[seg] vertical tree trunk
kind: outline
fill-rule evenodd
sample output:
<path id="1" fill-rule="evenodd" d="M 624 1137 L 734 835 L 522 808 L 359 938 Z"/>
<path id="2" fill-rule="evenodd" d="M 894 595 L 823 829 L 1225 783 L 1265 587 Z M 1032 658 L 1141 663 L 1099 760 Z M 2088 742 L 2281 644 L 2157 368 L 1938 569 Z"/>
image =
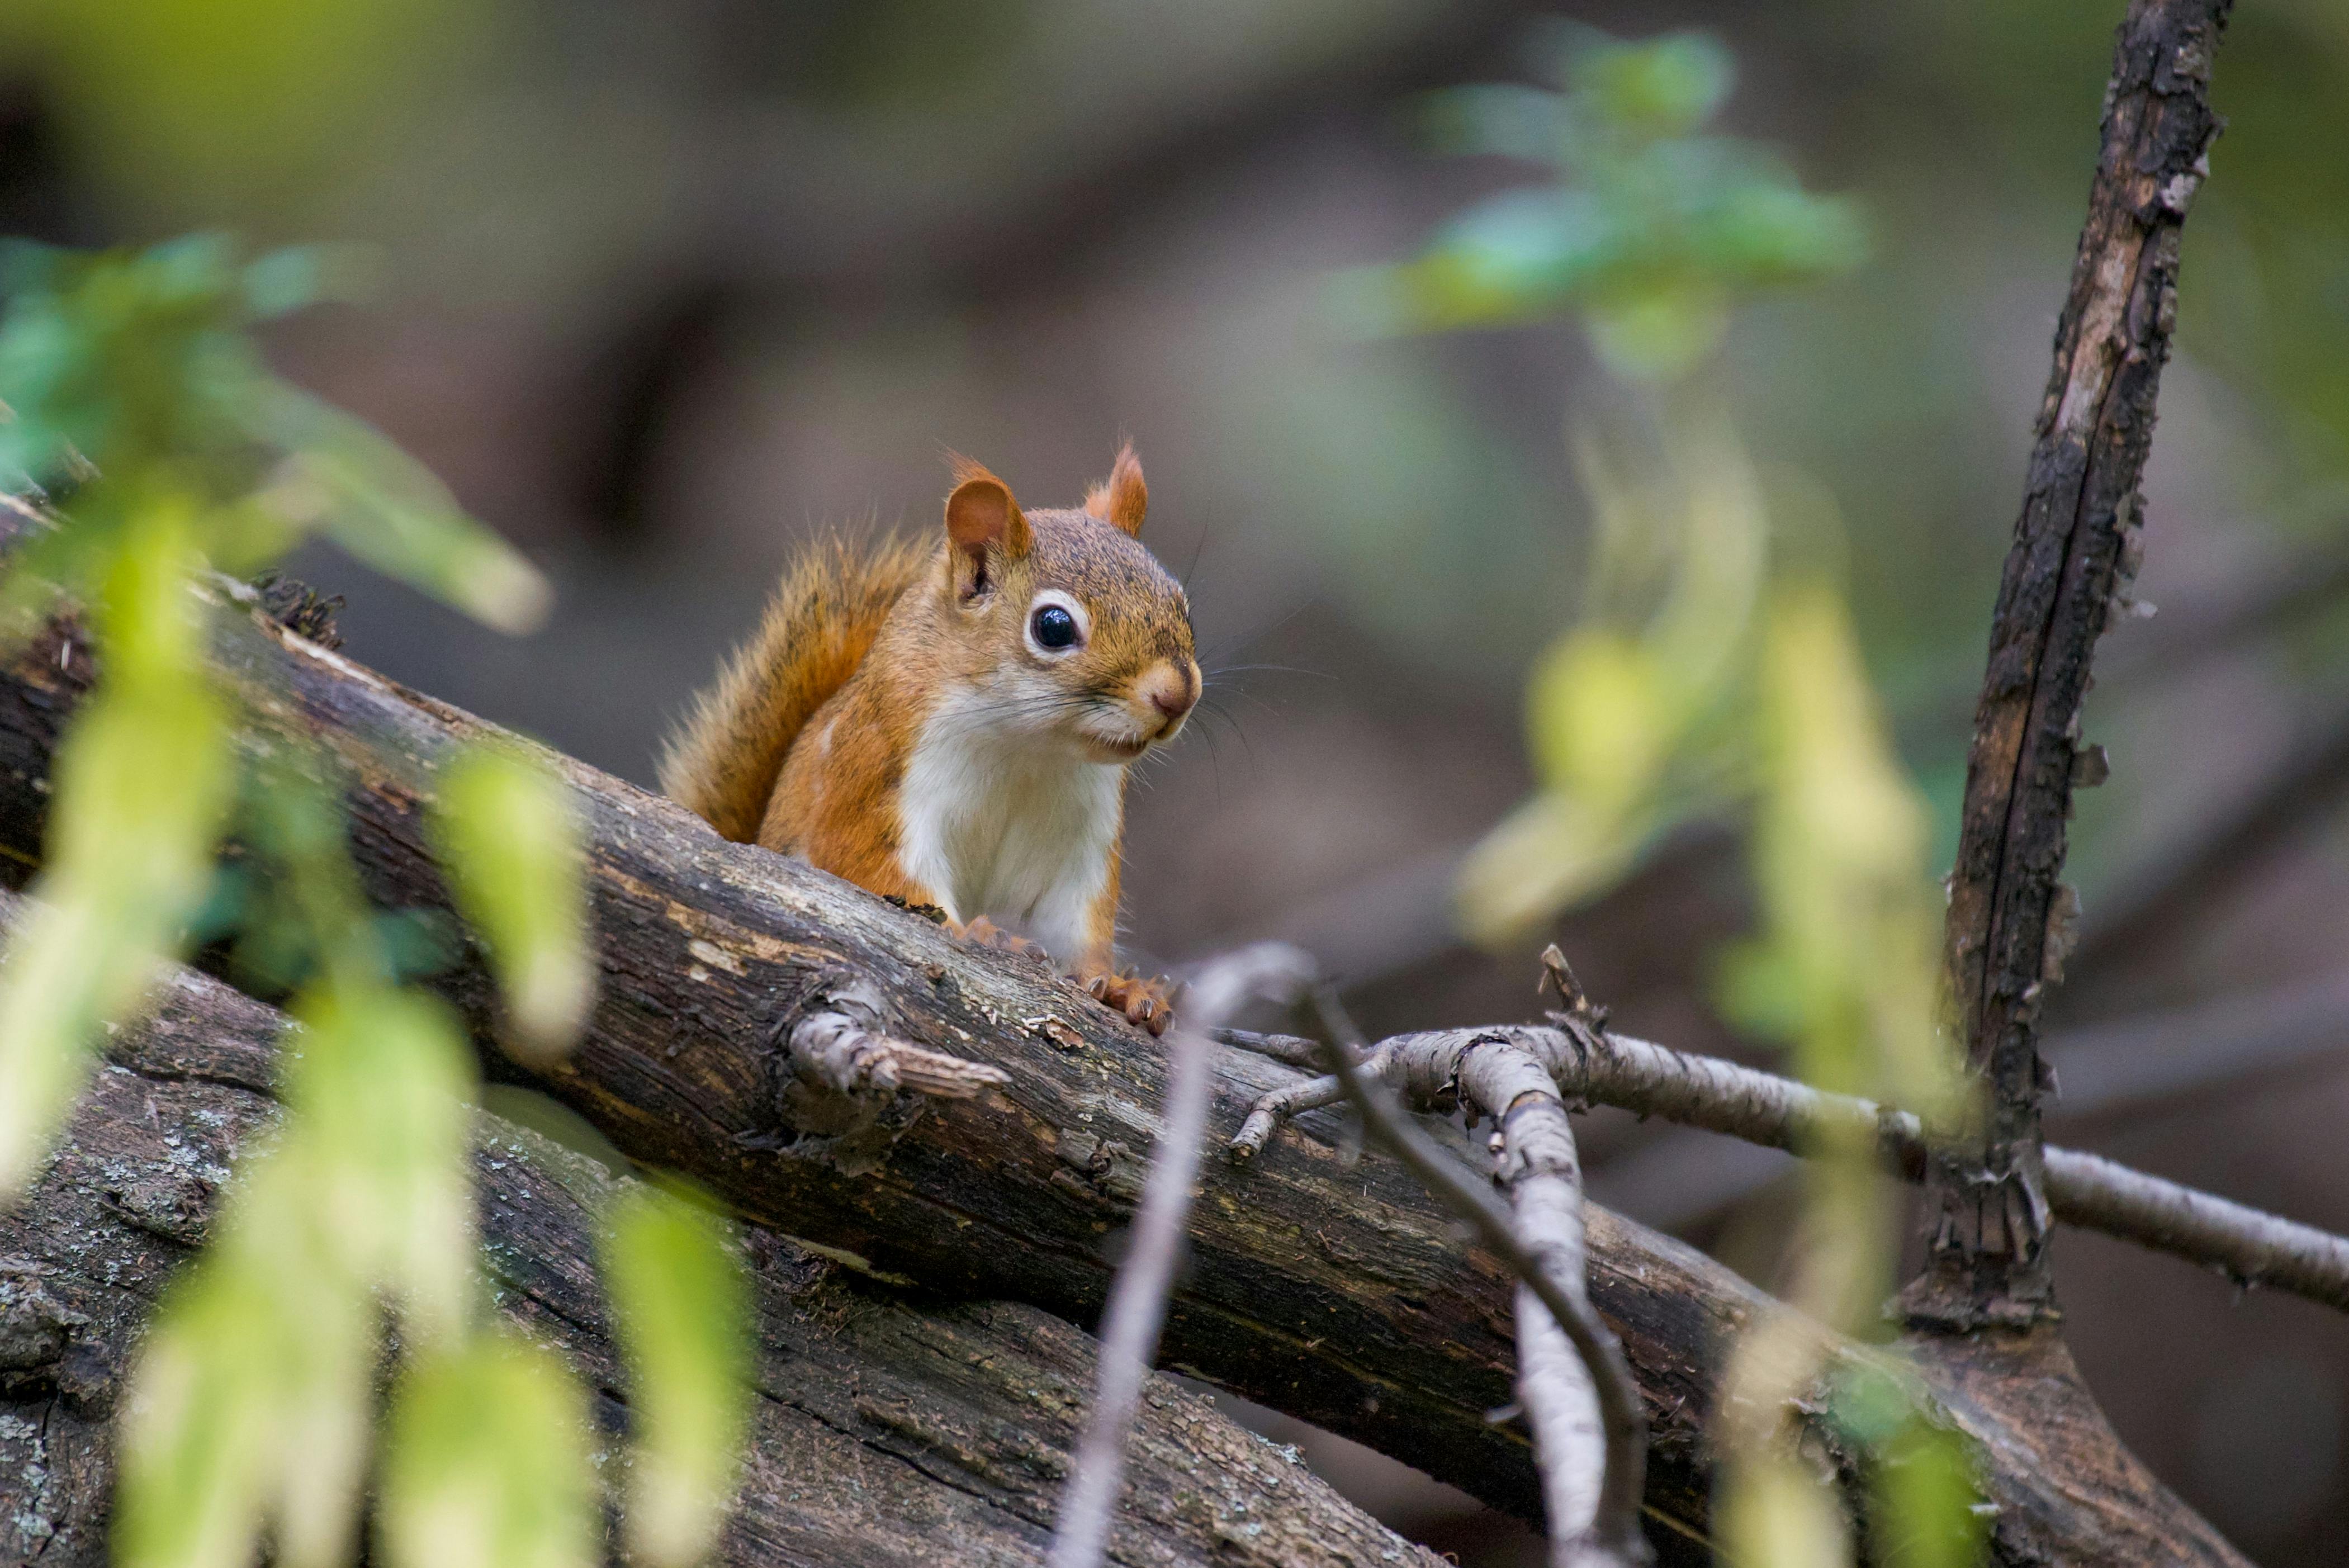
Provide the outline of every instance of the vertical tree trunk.
<path id="1" fill-rule="evenodd" d="M 2134 0 L 2121 27 L 2104 114 L 2102 149 L 2028 470 L 2025 499 L 2002 581 L 1972 741 L 1945 942 L 1953 1006 L 1983 1099 L 1980 1125 L 1935 1151 L 1928 1175 L 1925 1268 L 1904 1297 L 1912 1322 L 1957 1327 L 2033 1326 L 2054 1315 L 2040 1130 L 2037 1020 L 2045 988 L 2060 978 L 2077 902 L 2061 881 L 2072 789 L 2101 777 L 2102 753 L 2079 748 L 2081 711 L 2096 638 L 2124 610 L 2139 549 L 2140 479 L 2151 439 L 2159 376 L 2169 348 L 2182 224 L 2221 122 L 2208 105 L 2209 75 L 2231 0 Z"/>

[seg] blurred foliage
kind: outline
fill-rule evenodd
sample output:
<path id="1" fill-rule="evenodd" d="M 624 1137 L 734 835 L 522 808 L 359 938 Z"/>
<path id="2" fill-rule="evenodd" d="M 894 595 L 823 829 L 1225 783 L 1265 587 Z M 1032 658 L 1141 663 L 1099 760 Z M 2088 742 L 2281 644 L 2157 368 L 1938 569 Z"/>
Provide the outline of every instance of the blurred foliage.
<path id="1" fill-rule="evenodd" d="M 481 935 L 511 1008 L 513 1038 L 508 1048 L 523 1060 L 543 1060 L 564 1054 L 584 1022 L 594 989 L 583 889 L 572 871 L 582 851 L 560 776 L 533 757 L 496 746 L 475 748 L 443 771 L 431 820 L 436 852 L 451 870 L 452 890 L 468 922 Z"/>
<path id="2" fill-rule="evenodd" d="M 0 1200 L 20 1192 L 37 1170 L 47 1139 L 78 1092 L 86 1070 L 84 1047 L 102 1023 L 133 1006 L 208 884 L 208 850 L 227 800 L 231 767 L 221 723 L 221 702 L 201 673 L 202 628 L 185 584 L 191 560 L 187 500 L 166 492 L 157 499 L 122 497 L 138 520 L 103 516 L 118 544 L 110 561 L 91 561 L 97 641 L 113 655 L 111 676 L 84 710 L 57 755 L 47 870 L 0 969 Z"/>
<path id="3" fill-rule="evenodd" d="M 589 1450 L 590 1418 L 584 1391 L 557 1356 L 507 1329 L 491 1327 L 462 1346 L 417 1357 L 394 1388 L 381 1489 L 382 1561 L 390 1568 L 588 1568 L 601 1561 Z"/>
<path id="4" fill-rule="evenodd" d="M 1787 170 L 1748 142 L 1700 133 L 1728 97 L 1734 73 L 1727 51 L 1712 36 L 1689 32 L 1635 46 L 1575 27 L 1549 55 L 1555 88 L 1509 84 L 1460 88 L 1433 96 L 1430 126 L 1444 150 L 1504 156 L 1547 167 L 1553 181 L 1491 197 L 1453 220 L 1419 260 L 1354 275 L 1349 303 L 1374 330 L 1434 330 L 1534 321 L 1570 308 L 1582 315 L 1605 362 L 1619 373 L 1643 378 L 1677 377 L 1720 345 L 1732 303 L 1756 290 L 1798 284 L 1857 264 L 1867 249 L 1857 211 L 1847 201 L 1806 194 Z"/>
<path id="5" fill-rule="evenodd" d="M 351 857 L 339 773 L 326 747 L 238 749 L 237 703 L 208 663 L 212 622 L 254 600 L 239 581 L 316 531 L 497 626 L 532 624 L 547 598 L 538 573 L 379 436 L 277 379 L 263 366 L 248 328 L 331 287 L 338 258 L 313 251 L 244 261 L 208 236 L 130 253 L 82 256 L 21 246 L 6 254 L 7 311 L 0 320 L 0 478 L 24 526 L 0 597 L 13 639 L 53 615 L 99 676 L 58 749 L 48 843 L 28 912 L 0 965 L 0 1200 L 22 1196 L 87 1072 L 99 1034 L 137 1014 L 160 964 L 225 937 L 240 973 L 290 998 L 279 1129 L 239 1170 L 212 1243 L 165 1295 L 128 1390 L 115 1549 L 127 1568 L 234 1568 L 264 1552 L 290 1568 L 352 1562 L 372 1448 L 377 1371 L 389 1347 L 399 1367 L 379 1464 L 381 1559 L 398 1564 L 586 1564 L 601 1538 L 583 1395 L 561 1361 L 497 1326 L 477 1282 L 471 1148 L 479 1074 L 459 1019 L 406 977 L 440 961 L 412 923 L 371 908 Z M 616 1287 L 636 1364 L 645 1434 L 629 1508 L 670 1564 L 694 1561 L 730 1499 L 743 1390 L 742 1292 L 719 1222 L 642 1201 L 623 1207 Z M 485 740 L 449 758 L 429 797 L 435 851 L 500 982 L 518 1047 L 541 1062 L 569 1048 L 593 992 L 577 827 L 561 776 L 539 755 Z M 665 1290 L 646 1284 L 647 1256 L 677 1276 Z"/>
<path id="6" fill-rule="evenodd" d="M 415 90 L 433 72 L 474 51 L 500 6 L 444 0 L 14 0 L 0 11 L 0 64 L 28 63 L 56 84 L 75 144 L 95 174 L 142 206 L 181 222 L 218 212 L 254 189 L 271 190 L 281 202 L 304 188 L 317 188 L 360 140 L 394 135 L 416 110 Z"/>
<path id="7" fill-rule="evenodd" d="M 1937 1029 L 1942 901 L 1925 874 L 1923 804 L 1894 759 L 1841 598 L 1824 582 L 1795 580 L 1775 586 L 1762 639 L 1758 703 L 1754 714 L 1759 760 L 1751 860 L 1762 905 L 1761 934 L 1731 955 L 1723 996 L 1732 1015 L 1759 1033 L 1788 1042 L 1803 1080 L 1834 1092 L 1889 1099 L 1940 1121 L 1960 1113 L 1951 1056 Z"/>
<path id="8" fill-rule="evenodd" d="M 1961 1078 L 1938 1027 L 1940 903 L 1925 875 L 1926 811 L 1894 757 L 1841 595 L 1810 556 L 1826 541 L 1774 539 L 1772 509 L 1731 419 L 1697 376 L 1725 331 L 1728 305 L 1760 286 L 1821 275 L 1858 259 L 1857 222 L 1842 203 L 1811 197 L 1739 144 L 1692 137 L 1726 97 L 1732 71 L 1720 45 L 1687 34 L 1637 45 L 1576 37 L 1557 75 L 1567 91 L 1478 88 L 1443 100 L 1468 146 L 1552 160 L 1578 186 L 1514 193 L 1479 206 L 1448 230 L 1428 257 L 1396 273 L 1420 327 L 1527 318 L 1571 308 L 1588 320 L 1606 363 L 1634 381 L 1678 383 L 1644 399 L 1645 431 L 1579 442 L 1579 468 L 1595 521 L 1584 614 L 1536 665 L 1528 699 L 1529 739 L 1540 791 L 1471 853 L 1458 888 L 1464 923 L 1485 941 L 1510 939 L 1612 884 L 1661 832 L 1692 815 L 1746 808 L 1761 925 L 1723 963 L 1723 1006 L 1745 1025 L 1786 1043 L 1799 1078 L 1831 1090 L 1900 1103 L 1941 1122 L 1961 1113 Z M 1803 1454 L 1799 1418 L 1826 1367 L 1816 1325 L 1871 1336 L 1898 1248 L 1893 1212 L 1865 1139 L 1810 1151 L 1789 1311 L 1761 1318 L 1733 1350 L 1720 1421 L 1726 1451 L 1718 1515 L 1730 1557 L 1785 1568 L 1853 1562 L 1855 1547 L 1827 1480 Z M 1902 1384 L 1885 1376 L 1830 1389 L 1826 1417 L 1869 1460 L 1876 1537 L 1916 1543 L 1917 1562 L 1971 1562 L 1979 1539 L 1965 1456 Z"/>
<path id="9" fill-rule="evenodd" d="M 721 1224 L 688 1197 L 644 1187 L 617 1203 L 609 1218 L 603 1260 L 607 1286 L 620 1310 L 619 1336 L 630 1376 L 636 1440 L 626 1515 L 629 1561 L 651 1568 L 680 1568 L 700 1561 L 713 1542 L 731 1499 L 748 1413 L 740 1396 L 750 1377 L 750 1305 L 742 1274 L 733 1265 Z"/>
<path id="10" fill-rule="evenodd" d="M 1717 808 L 1743 784 L 1730 722 L 1750 671 L 1744 665 L 1764 562 L 1766 523 L 1761 488 L 1731 427 L 1713 417 L 1673 425 L 1668 439 L 1635 453 L 1588 437 L 1578 442 L 1578 467 L 1591 511 L 1593 542 L 1582 620 L 1555 642 L 1535 665 L 1528 699 L 1529 743 L 1540 791 L 1473 851 L 1462 873 L 1458 905 L 1472 935 L 1500 943 L 1615 883 L 1663 830 L 1698 812 Z"/>
<path id="11" fill-rule="evenodd" d="M 1869 1456 L 1872 1504 L 1868 1521 L 1871 1560 L 1912 1568 L 1970 1568 L 1978 1562 L 1986 1538 L 1986 1514 L 1980 1506 L 1963 1439 L 1954 1429 L 1926 1415 L 1917 1389 L 1905 1384 L 1897 1368 L 1880 1362 L 1857 1362 L 1840 1368 L 1832 1382 L 1826 1419 L 1843 1442 Z"/>

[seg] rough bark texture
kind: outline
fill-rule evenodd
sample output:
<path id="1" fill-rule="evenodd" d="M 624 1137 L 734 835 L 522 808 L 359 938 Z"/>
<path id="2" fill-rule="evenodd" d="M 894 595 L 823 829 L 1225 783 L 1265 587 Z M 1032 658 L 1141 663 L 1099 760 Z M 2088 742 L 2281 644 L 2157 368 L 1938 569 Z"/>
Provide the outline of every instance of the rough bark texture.
<path id="1" fill-rule="evenodd" d="M 957 945 L 938 927 L 802 864 L 721 840 L 678 807 L 566 761 L 585 820 L 602 986 L 584 1045 L 569 1064 L 538 1079 L 636 1157 L 690 1171 L 760 1222 L 821 1244 L 829 1255 L 957 1297 L 1017 1299 L 1082 1323 L 1097 1311 L 1136 1197 L 1164 1087 L 1160 1045 L 1025 959 Z M 1450 1217 L 1389 1159 L 1346 1161 L 1329 1121 L 1314 1118 L 1249 1169 L 1211 1168 L 1192 1215 L 1190 1269 L 1171 1305 L 1162 1356 L 1237 1392 L 1362 1440 L 1529 1517 L 1538 1501 L 1524 1435 L 1485 1416 L 1512 1398 L 1512 1279 L 1504 1266 L 1456 1240 Z M 436 766 L 484 727 L 252 616 L 229 615 L 216 667 L 245 704 L 244 740 L 254 747 L 318 746 L 346 771 L 355 850 L 384 903 L 446 907 L 419 815 Z M 1653 1539 L 1667 1560 L 1694 1561 L 1710 1489 L 1704 1436 L 1725 1346 L 1764 1299 L 1703 1256 L 1594 1206 L 1588 1212 L 1589 1293 L 1633 1365 L 1653 1441 L 1647 1494 Z M 2240 1563 L 2199 1519 L 2148 1479 L 2107 1431 L 2026 1461 L 1995 1417 L 1978 1430 L 2002 1563 Z M 872 997 L 888 1034 L 1005 1068 L 1007 1092 L 951 1104 L 876 1096 L 853 1117 L 801 1122 L 781 1089 L 796 1080 L 778 1047 L 804 1016 Z M 61 670 L 53 633 L 0 662 L 0 847 L 24 866 L 36 862 L 56 737 L 92 672 L 86 657 Z M 1294 1068 L 1235 1051 L 1220 1057 L 1210 1131 L 1228 1139 L 1257 1096 L 1292 1079 Z M 491 985 L 477 964 L 464 961 L 440 982 L 485 1041 L 495 1035 Z"/>
<path id="2" fill-rule="evenodd" d="M 1040 1559 L 1094 1368 L 1089 1337 L 1050 1315 L 1011 1303 L 921 1304 L 756 1231 L 745 1246 L 755 1273 L 760 1349 L 752 1444 L 740 1504 L 714 1560 L 720 1564 L 836 1563 L 1036 1564 Z M 25 1204 L 0 1219 L 0 1563 L 98 1568 L 105 1562 L 110 1414 L 141 1324 L 168 1276 L 204 1238 L 235 1151 L 274 1120 L 269 1085 L 281 1016 L 210 979 L 181 971 L 153 1020 L 118 1037 L 51 1170 Z M 1125 1564 L 1435 1566 L 1438 1560 L 1367 1519 L 1285 1451 L 1247 1432 L 1162 1376 L 1145 1385 L 1111 1547 Z M 604 1165 L 485 1115 L 477 1156 L 485 1247 L 502 1310 L 565 1352 L 595 1391 L 602 1449 L 616 1456 L 626 1390 L 593 1270 L 595 1215 L 622 1183 Z"/>
<path id="3" fill-rule="evenodd" d="M 2060 977 L 2073 902 L 2059 883 L 2093 646 L 2121 611 L 2138 546 L 2139 480 L 2149 447 L 2160 371 L 2168 352 L 2182 224 L 2220 123 L 2207 101 L 2209 70 L 2231 0 L 2134 0 L 2121 26 L 2104 114 L 2102 150 L 2028 471 L 2024 502 L 2000 589 L 1972 742 L 1945 944 L 1955 1006 L 1987 1111 L 1979 1132 L 1937 1153 L 1928 1183 L 1926 1268 L 1906 1297 L 1914 1320 L 1951 1326 L 2026 1326 L 2054 1315 L 2046 1199 L 2040 1151 L 2036 1020 L 2044 987 Z"/>

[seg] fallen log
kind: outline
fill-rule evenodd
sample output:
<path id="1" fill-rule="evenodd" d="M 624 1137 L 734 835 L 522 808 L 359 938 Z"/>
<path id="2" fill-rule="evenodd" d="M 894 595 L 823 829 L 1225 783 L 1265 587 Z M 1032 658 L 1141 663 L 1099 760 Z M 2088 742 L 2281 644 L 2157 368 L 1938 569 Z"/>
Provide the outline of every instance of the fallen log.
<path id="1" fill-rule="evenodd" d="M 757 1397 L 741 1496 L 713 1563 L 887 1563 L 1028 1565 L 1040 1561 L 1092 1379 L 1093 1346 L 1082 1333 L 1035 1308 L 1001 1302 L 921 1303 L 755 1230 L 743 1249 L 756 1276 Z M 0 1218 L 0 1562 L 97 1568 L 106 1563 L 111 1414 L 141 1327 L 165 1280 L 207 1235 L 231 1162 L 275 1117 L 269 1092 L 282 1015 L 209 978 L 181 970 L 166 984 L 156 1016 L 117 1037 L 50 1169 L 25 1202 Z M 1247 1432 L 1162 1375 L 1147 1385 L 1111 1544 L 1127 1564 L 1437 1568 L 1438 1559 L 1369 1520 L 1284 1450 Z M 627 1393 L 594 1272 L 596 1216 L 625 1181 L 595 1161 L 485 1113 L 476 1153 L 486 1258 L 504 1315 L 562 1349 L 595 1394 L 602 1474 L 617 1474 Z"/>
<path id="2" fill-rule="evenodd" d="M 936 925 L 795 861 L 722 841 L 682 809 L 566 758 L 584 820 L 602 986 L 585 1041 L 569 1061 L 533 1080 L 576 1109 L 634 1158 L 689 1171 L 744 1212 L 875 1277 L 969 1298 L 1019 1300 L 1082 1324 L 1097 1313 L 1140 1186 L 1164 1086 L 1158 1045 L 1030 961 L 957 944 Z M 1192 1216 L 1190 1268 L 1170 1305 L 1162 1358 L 1251 1398 L 1354 1438 L 1526 1517 L 1537 1517 L 1537 1487 L 1524 1433 L 1486 1415 L 1513 1397 L 1512 1274 L 1455 1235 L 1451 1220 L 1392 1159 L 1346 1160 L 1330 1123 L 1313 1119 L 1252 1169 L 1211 1168 Z M 2127 1455 L 2053 1348 L 2013 1378 L 1925 1356 L 1926 1378 L 1976 1441 L 2001 1563 L 2239 1563 L 2242 1559 Z M 278 750 L 316 746 L 340 772 L 370 893 L 387 905 L 448 908 L 421 822 L 436 766 L 490 726 L 377 676 L 254 614 L 225 617 L 215 665 L 242 704 L 246 744 Z M 1588 1233 L 1591 1299 L 1622 1343 L 1640 1386 L 1652 1442 L 1646 1507 L 1659 1550 L 1687 1561 L 1706 1530 L 1708 1422 L 1726 1345 L 1768 1301 L 1703 1256 L 1593 1205 Z M 1004 1070 L 1008 1088 L 952 1103 L 881 1093 L 809 1115 L 792 1059 L 796 1029 L 858 1009 L 889 1035 Z M 0 663 L 0 850 L 26 868 L 37 862 L 51 748 L 92 672 L 87 655 L 62 657 L 55 627 Z M 1220 1060 L 1211 1135 L 1227 1140 L 1262 1093 L 1296 1078 L 1278 1063 L 1234 1052 Z M 493 986 L 471 958 L 439 981 L 487 1047 L 498 1028 Z M 2002 1404 L 2009 1395 L 2038 1400 L 2023 1425 Z M 488 1048 L 492 1071 L 525 1076 Z"/>

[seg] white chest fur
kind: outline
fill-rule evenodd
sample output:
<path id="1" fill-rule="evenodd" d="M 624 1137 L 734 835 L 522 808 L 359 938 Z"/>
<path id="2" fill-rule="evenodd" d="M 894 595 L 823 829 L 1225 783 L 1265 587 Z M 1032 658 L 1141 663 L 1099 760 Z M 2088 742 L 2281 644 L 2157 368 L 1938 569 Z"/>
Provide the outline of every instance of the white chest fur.
<path id="1" fill-rule="evenodd" d="M 976 696 L 947 704 L 926 722 L 911 755 L 900 789 L 900 858 L 908 877 L 929 889 L 952 918 L 966 923 L 981 916 L 1041 943 L 1058 963 L 1072 963 L 1085 952 L 1090 910 L 1105 885 L 1109 856 L 1118 831 L 1123 765 L 1097 763 L 1065 750 L 1050 739 L 991 720 L 994 704 Z"/>

